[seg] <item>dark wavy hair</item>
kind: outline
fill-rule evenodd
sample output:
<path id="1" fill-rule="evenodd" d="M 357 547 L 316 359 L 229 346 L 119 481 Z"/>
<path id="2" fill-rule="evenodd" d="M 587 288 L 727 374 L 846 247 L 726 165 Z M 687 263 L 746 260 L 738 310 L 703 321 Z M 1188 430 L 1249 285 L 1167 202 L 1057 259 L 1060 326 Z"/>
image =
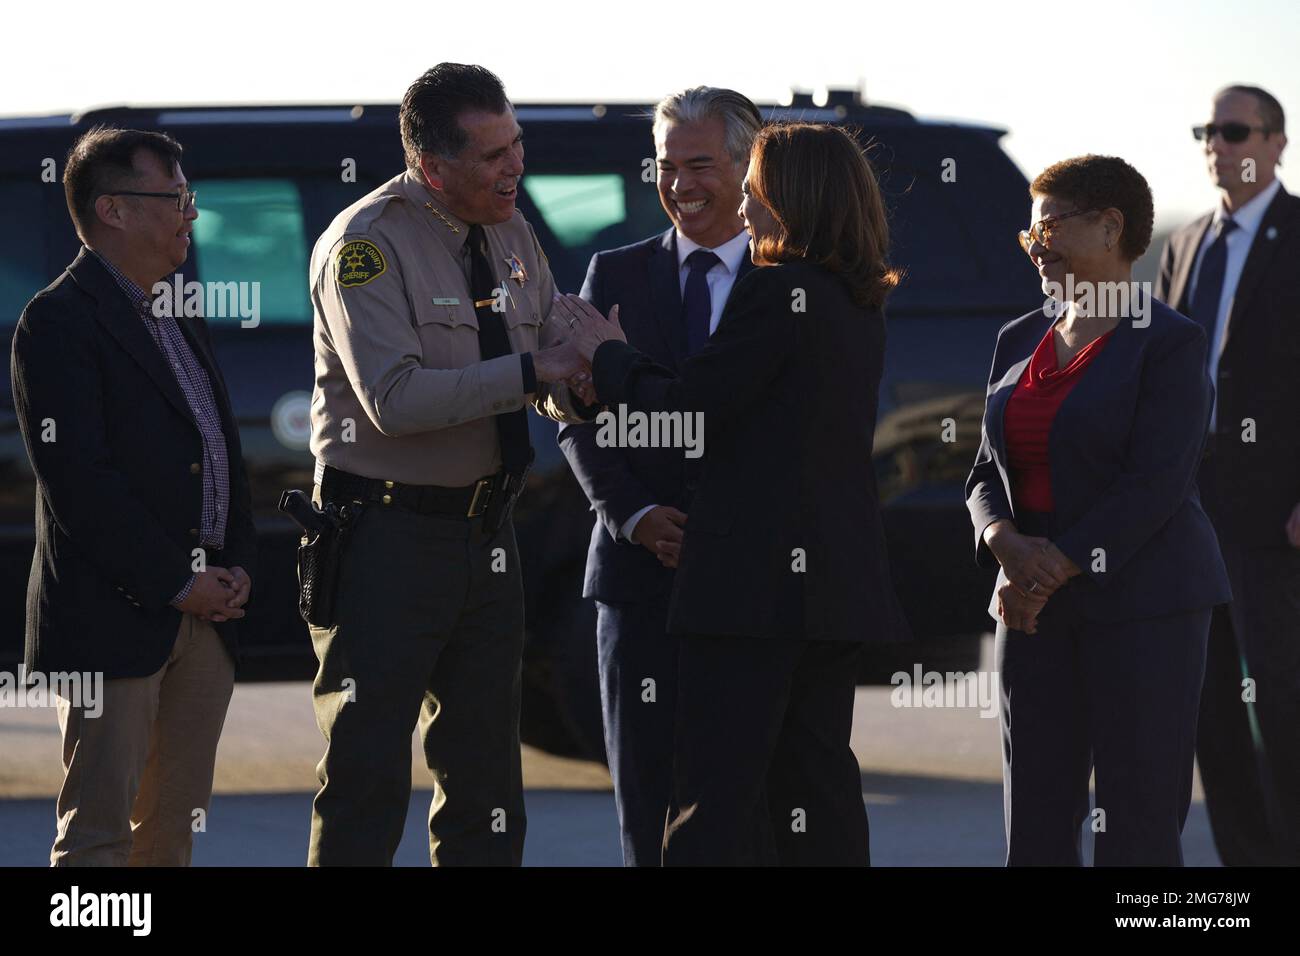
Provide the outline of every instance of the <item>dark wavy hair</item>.
<path id="1" fill-rule="evenodd" d="M 468 137 L 458 121 L 464 111 L 475 110 L 496 114 L 505 113 L 512 108 L 500 79 L 482 66 L 443 62 L 427 70 L 406 91 L 399 110 L 399 124 L 407 167 L 414 172 L 419 170 L 421 152 L 428 152 L 454 158 L 468 142 Z"/>
<path id="2" fill-rule="evenodd" d="M 1040 173 L 1030 185 L 1030 197 L 1047 196 L 1072 202 L 1080 209 L 1101 211 L 1110 208 L 1118 209 L 1125 218 L 1120 238 L 1120 250 L 1128 261 L 1136 261 L 1147 250 L 1152 238 L 1154 217 L 1152 193 L 1146 180 L 1134 167 L 1118 157 L 1089 154 L 1057 162 Z"/>
<path id="3" fill-rule="evenodd" d="M 758 132 L 751 153 L 752 172 L 749 185 L 752 196 L 770 209 L 780 227 L 776 235 L 756 242 L 755 260 L 766 265 L 803 258 L 841 276 L 850 288 L 854 301 L 862 307 L 879 308 L 903 276 L 888 264 L 889 232 L 882 194 L 870 164 L 853 134 L 838 126 L 810 123 L 780 123 L 767 126 Z"/>

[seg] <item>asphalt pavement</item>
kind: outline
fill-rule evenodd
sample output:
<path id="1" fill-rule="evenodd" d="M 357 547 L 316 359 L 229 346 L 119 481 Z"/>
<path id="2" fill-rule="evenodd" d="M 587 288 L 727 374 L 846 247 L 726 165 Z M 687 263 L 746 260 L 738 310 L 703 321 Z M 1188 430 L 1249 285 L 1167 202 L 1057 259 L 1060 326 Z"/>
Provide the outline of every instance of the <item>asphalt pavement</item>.
<path id="1" fill-rule="evenodd" d="M 862 770 L 862 788 L 871 824 L 873 864 L 885 866 L 1001 866 L 1005 855 L 998 720 L 981 716 L 980 706 L 947 706 L 901 707 L 892 687 L 865 687 L 858 690 L 852 744 Z M 220 745 L 214 796 L 205 832 L 197 834 L 193 862 L 199 866 L 301 866 L 305 861 L 316 766 L 324 743 L 313 721 L 309 683 L 238 684 Z M 562 759 L 524 748 L 524 778 L 528 819 L 526 866 L 617 866 L 621 863 L 616 814 L 607 771 L 600 764 Z M 53 708 L 0 708 L 0 866 L 46 866 L 55 822 L 54 800 L 61 778 L 59 737 Z M 414 789 L 396 865 L 428 866 L 427 820 L 430 782 L 413 739 L 412 780 Z M 1218 866 L 1198 779 L 1182 843 L 1187 865 Z"/>

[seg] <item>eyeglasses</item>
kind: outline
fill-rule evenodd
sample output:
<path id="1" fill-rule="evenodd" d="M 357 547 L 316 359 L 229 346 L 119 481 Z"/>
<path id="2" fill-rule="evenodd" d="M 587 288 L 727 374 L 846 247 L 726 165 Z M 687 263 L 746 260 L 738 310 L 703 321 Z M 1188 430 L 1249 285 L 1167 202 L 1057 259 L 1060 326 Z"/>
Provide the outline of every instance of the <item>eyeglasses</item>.
<path id="1" fill-rule="evenodd" d="M 1095 211 L 1094 209 L 1083 209 L 1056 216 L 1045 217 L 1032 225 L 1028 230 L 1023 230 L 1017 235 L 1022 250 L 1028 254 L 1031 246 L 1035 241 L 1046 248 L 1050 248 L 1050 242 L 1052 231 L 1056 224 L 1061 221 L 1072 217 Z"/>
<path id="2" fill-rule="evenodd" d="M 1272 131 L 1266 126 L 1250 126 L 1244 123 L 1234 122 L 1228 122 L 1223 124 L 1210 123 L 1192 128 L 1193 136 L 1198 141 L 1209 141 L 1218 133 L 1228 143 L 1240 143 L 1245 141 L 1252 131 L 1259 131 L 1266 135 Z"/>
<path id="3" fill-rule="evenodd" d="M 176 204 L 177 211 L 183 212 L 191 205 L 196 204 L 197 192 L 185 188 L 176 193 L 129 191 L 121 191 L 103 194 L 111 196 L 131 196 L 172 199 Z"/>

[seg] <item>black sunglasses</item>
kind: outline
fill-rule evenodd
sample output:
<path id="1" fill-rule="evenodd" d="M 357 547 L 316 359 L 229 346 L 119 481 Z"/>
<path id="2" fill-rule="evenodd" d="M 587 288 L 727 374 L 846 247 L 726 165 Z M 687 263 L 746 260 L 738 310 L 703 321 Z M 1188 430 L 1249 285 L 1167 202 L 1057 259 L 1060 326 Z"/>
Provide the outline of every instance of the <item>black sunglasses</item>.
<path id="1" fill-rule="evenodd" d="M 185 188 L 176 193 L 129 191 L 120 191 L 102 194 L 110 196 L 131 196 L 172 199 L 175 203 L 178 211 L 183 212 L 191 205 L 196 203 L 197 192 Z"/>
<path id="2" fill-rule="evenodd" d="M 1229 122 L 1222 124 L 1209 123 L 1191 128 L 1196 141 L 1209 140 L 1217 133 L 1228 143 L 1240 143 L 1245 141 L 1252 131 L 1259 131 L 1266 135 L 1272 131 L 1266 126 L 1251 127 L 1246 123 Z"/>

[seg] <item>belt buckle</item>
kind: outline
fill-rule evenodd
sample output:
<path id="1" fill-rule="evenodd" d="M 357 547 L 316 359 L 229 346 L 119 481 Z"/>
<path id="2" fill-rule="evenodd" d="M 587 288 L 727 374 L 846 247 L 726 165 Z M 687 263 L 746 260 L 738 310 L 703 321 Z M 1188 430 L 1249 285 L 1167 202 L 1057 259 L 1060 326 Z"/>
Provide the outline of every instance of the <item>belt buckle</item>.
<path id="1" fill-rule="evenodd" d="M 478 517 L 484 513 L 491 494 L 492 478 L 483 478 L 476 481 L 474 493 L 465 517 L 470 518 Z"/>

